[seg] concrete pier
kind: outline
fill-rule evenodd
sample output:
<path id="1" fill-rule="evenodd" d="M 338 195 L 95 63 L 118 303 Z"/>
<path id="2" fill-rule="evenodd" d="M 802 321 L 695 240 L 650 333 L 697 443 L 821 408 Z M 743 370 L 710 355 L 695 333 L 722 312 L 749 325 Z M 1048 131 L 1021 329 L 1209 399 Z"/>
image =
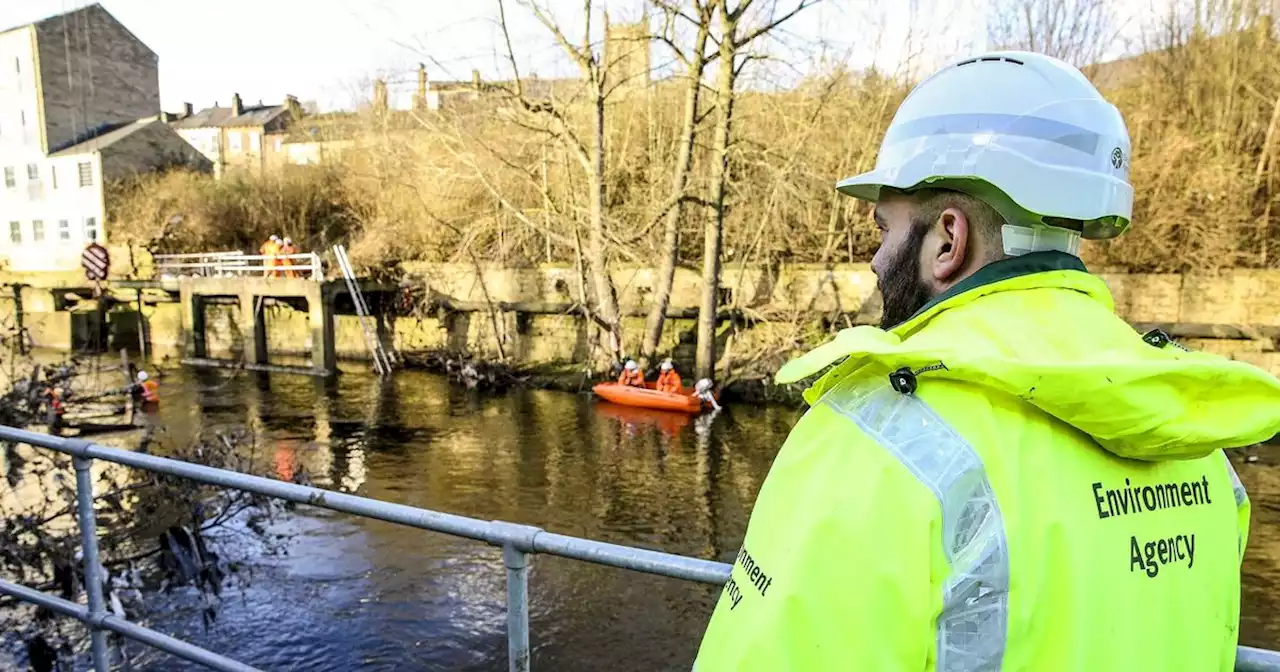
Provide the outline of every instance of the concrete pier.
<path id="1" fill-rule="evenodd" d="M 246 364 L 265 365 L 270 364 L 265 305 L 268 300 L 305 300 L 310 324 L 312 367 L 318 375 L 332 375 L 337 372 L 333 317 L 335 296 L 346 288 L 342 283 L 318 282 L 301 278 L 236 277 L 221 278 L 190 277 L 179 280 L 178 288 L 183 314 L 183 325 L 187 340 L 187 351 L 192 359 L 207 359 L 205 307 L 211 299 L 234 299 L 239 305 L 239 326 L 243 335 L 243 358 Z"/>

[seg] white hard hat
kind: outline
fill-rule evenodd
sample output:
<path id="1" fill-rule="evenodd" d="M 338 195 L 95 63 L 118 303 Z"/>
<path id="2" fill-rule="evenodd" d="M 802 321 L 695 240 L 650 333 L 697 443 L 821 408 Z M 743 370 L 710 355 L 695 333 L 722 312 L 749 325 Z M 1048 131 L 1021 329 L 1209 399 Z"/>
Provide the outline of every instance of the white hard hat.
<path id="1" fill-rule="evenodd" d="M 863 200 L 877 201 L 881 186 L 904 190 L 931 186 L 965 192 L 988 203 L 1006 219 L 1005 246 L 1010 255 L 1048 248 L 1075 252 L 1080 238 L 1103 239 L 1119 236 L 1130 224 L 1134 190 L 1129 181 L 1130 140 L 1122 116 L 1077 69 L 1057 59 L 1036 53 L 1007 51 L 989 53 L 951 63 L 919 84 L 900 106 L 883 139 L 874 170 L 838 182 L 839 191 Z"/>
<path id="2" fill-rule="evenodd" d="M 285 237 L 283 240 L 284 243 L 292 243 L 292 239 L 288 237 Z"/>
<path id="3" fill-rule="evenodd" d="M 669 359 L 665 359 L 660 365 L 660 370 L 669 370 L 673 369 L 673 362 Z"/>
<path id="4" fill-rule="evenodd" d="M 279 241 L 280 240 L 278 236 L 274 234 L 273 234 L 269 236 L 269 240 L 275 241 Z"/>
<path id="5" fill-rule="evenodd" d="M 146 371 L 139 371 L 137 375 L 138 381 L 146 381 L 149 377 Z"/>
<path id="6" fill-rule="evenodd" d="M 633 360 L 629 360 L 625 363 L 624 368 L 628 370 L 634 370 L 638 369 L 638 364 Z"/>

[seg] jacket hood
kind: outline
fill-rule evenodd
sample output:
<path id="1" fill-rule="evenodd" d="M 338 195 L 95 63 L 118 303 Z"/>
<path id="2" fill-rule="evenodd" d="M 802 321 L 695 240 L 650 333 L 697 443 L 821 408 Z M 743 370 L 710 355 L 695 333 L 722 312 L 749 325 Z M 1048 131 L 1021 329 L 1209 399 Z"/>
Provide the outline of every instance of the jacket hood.
<path id="1" fill-rule="evenodd" d="M 843 360 L 804 393 L 811 405 L 842 378 L 870 367 L 891 372 L 906 366 L 918 373 L 919 386 L 923 389 L 931 378 L 962 381 L 1016 397 L 1093 437 L 1101 446 L 1120 457 L 1153 461 L 1197 458 L 1215 450 L 1252 445 L 1280 434 L 1280 379 L 1256 367 L 1209 354 L 1187 351 L 1172 343 L 1149 343 L 1116 315 L 1110 292 L 1101 280 L 1087 273 L 1077 259 L 1061 253 L 1038 253 L 994 263 L 930 303 L 908 321 L 890 331 L 864 326 L 841 331 L 835 339 L 785 365 L 774 378 L 779 384 L 799 381 Z"/>

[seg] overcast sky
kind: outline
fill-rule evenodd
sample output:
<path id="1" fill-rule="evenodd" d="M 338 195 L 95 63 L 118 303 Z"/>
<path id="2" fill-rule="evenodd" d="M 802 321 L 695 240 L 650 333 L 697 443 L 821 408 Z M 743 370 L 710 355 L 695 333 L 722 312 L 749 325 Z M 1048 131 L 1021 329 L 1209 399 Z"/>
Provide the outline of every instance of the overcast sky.
<path id="1" fill-rule="evenodd" d="M 159 55 L 162 104 L 171 112 L 190 101 L 199 109 L 217 102 L 225 106 L 235 91 L 248 103 L 280 101 L 286 93 L 318 102 L 323 110 L 349 106 L 369 96 L 370 81 L 379 76 L 411 82 L 417 63 L 425 62 L 431 79 L 468 79 L 473 67 L 489 78 L 506 74 L 498 49 L 497 0 L 102 0 L 101 4 Z M 983 48 L 985 31 L 980 9 L 988 0 L 825 0 L 789 23 L 787 33 L 768 47 L 789 64 L 771 66 L 775 75 L 802 76 L 822 60 L 846 62 L 859 69 L 873 63 L 892 71 L 910 54 L 928 64 Z M 508 15 L 522 68 L 543 76 L 573 74 L 548 34 L 516 0 L 508 0 Z M 90 4 L 84 0 L 0 0 L 0 29 L 27 23 Z M 567 28 L 580 36 L 582 0 L 541 0 Z M 644 0 L 596 0 L 608 8 L 614 21 L 638 19 Z M 1122 0 L 1125 14 L 1145 14 L 1160 0 Z M 783 7 L 797 0 L 776 0 Z M 655 62 L 663 58 L 655 49 Z"/>

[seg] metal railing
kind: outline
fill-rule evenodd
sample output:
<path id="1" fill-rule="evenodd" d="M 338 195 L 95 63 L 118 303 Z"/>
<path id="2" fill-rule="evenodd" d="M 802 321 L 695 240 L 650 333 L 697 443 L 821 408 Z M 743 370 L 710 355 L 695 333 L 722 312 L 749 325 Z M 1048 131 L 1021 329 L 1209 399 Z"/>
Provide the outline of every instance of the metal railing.
<path id="1" fill-rule="evenodd" d="M 0 580 L 0 593 L 38 605 L 88 624 L 95 671 L 106 672 L 109 668 L 106 631 L 111 631 L 211 669 L 244 672 L 257 669 L 107 613 L 104 601 L 90 468 L 95 459 L 153 472 L 427 530 L 482 541 L 502 548 L 507 588 L 506 602 L 509 670 L 527 672 L 530 668 L 528 577 L 529 554 L 539 553 L 713 585 L 723 585 L 729 578 L 732 565 L 552 533 L 533 526 L 500 521 L 487 521 L 309 487 L 176 460 L 102 446 L 78 439 L 71 439 L 0 426 L 0 440 L 22 443 L 71 455 L 76 474 L 77 510 L 83 553 L 87 607 L 8 581 Z M 1280 652 L 1239 646 L 1235 670 L 1253 672 L 1280 672 Z"/>
<path id="2" fill-rule="evenodd" d="M 159 278 L 194 277 L 227 277 L 250 276 L 273 277 L 303 277 L 318 281 L 324 278 L 320 256 L 315 252 L 297 254 L 251 255 L 238 251 L 216 252 L 155 255 L 156 273 Z"/>

